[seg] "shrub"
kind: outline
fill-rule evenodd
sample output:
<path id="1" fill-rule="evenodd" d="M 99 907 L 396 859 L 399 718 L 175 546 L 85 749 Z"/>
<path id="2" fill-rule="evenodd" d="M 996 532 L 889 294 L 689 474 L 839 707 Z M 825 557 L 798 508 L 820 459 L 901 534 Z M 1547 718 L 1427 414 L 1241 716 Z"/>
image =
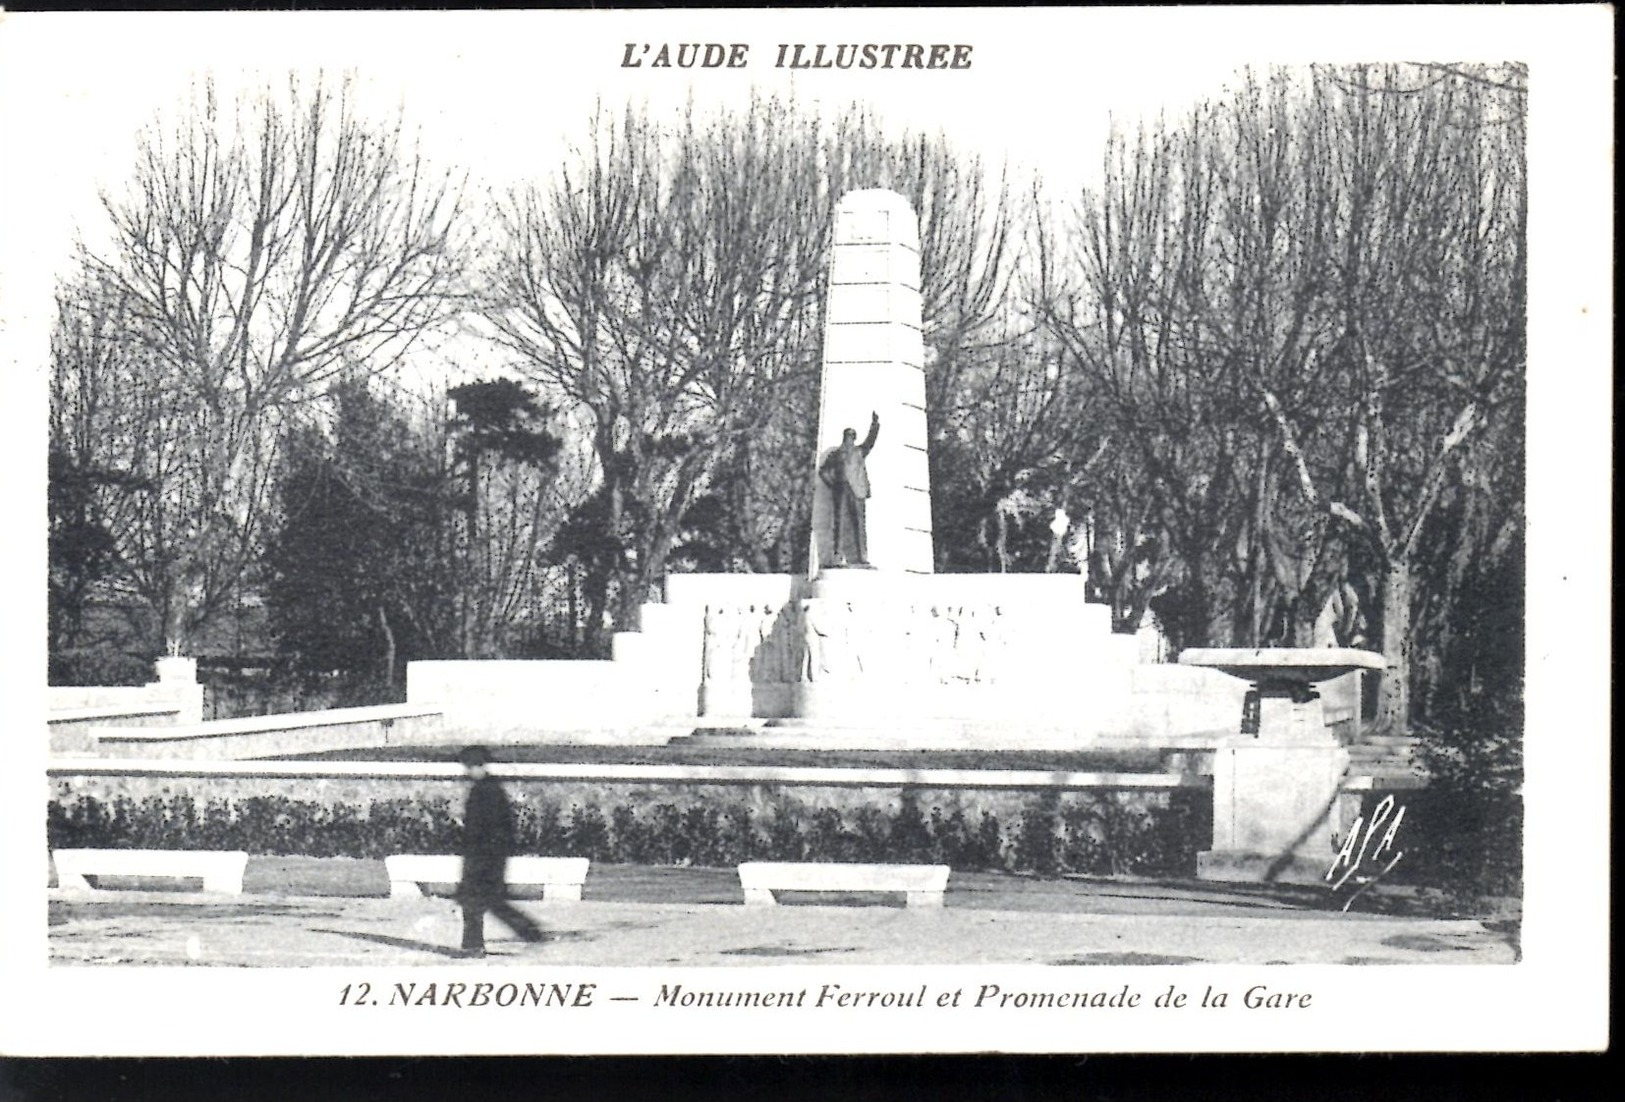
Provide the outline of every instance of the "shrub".
<path id="1" fill-rule="evenodd" d="M 601 810 L 595 806 L 572 805 L 565 835 L 565 847 L 569 853 L 596 861 L 608 861 L 611 856 L 609 841 L 609 827 Z"/>
<path id="2" fill-rule="evenodd" d="M 1521 895 L 1523 812 L 1522 804 L 1524 708 L 1521 682 L 1510 682 L 1494 693 L 1479 693 L 1446 713 L 1436 727 L 1423 731 L 1417 755 L 1432 779 L 1426 793 L 1410 794 L 1416 822 L 1405 831 L 1410 839 L 1426 839 L 1425 849 L 1412 840 L 1406 858 L 1408 879 L 1426 881 L 1466 903 L 1492 896 Z"/>
<path id="3" fill-rule="evenodd" d="M 1059 859 L 1065 867 L 1077 872 L 1090 875 L 1104 875 L 1113 872 L 1113 863 L 1108 845 L 1108 828 L 1097 801 L 1091 799 L 1072 803 L 1061 812 L 1063 842 Z"/>
<path id="4" fill-rule="evenodd" d="M 562 810 L 558 804 L 550 801 L 526 802 L 514 804 L 516 841 L 522 852 L 544 855 L 567 855 L 569 851 L 568 831 L 563 820 Z"/>
<path id="5" fill-rule="evenodd" d="M 889 849 L 895 860 L 906 862 L 936 862 L 938 849 L 925 818 L 920 810 L 915 795 L 905 791 L 901 800 L 899 810 L 891 827 Z"/>
<path id="6" fill-rule="evenodd" d="M 204 687 L 204 712 L 207 720 L 404 702 L 404 685 L 383 683 L 370 675 L 351 673 L 311 674 L 279 667 L 271 669 L 222 667 L 201 665 L 197 676 Z"/>
<path id="7" fill-rule="evenodd" d="M 705 791 L 650 803 L 633 792 L 602 792 L 564 807 L 524 789 L 514 799 L 517 845 L 521 853 L 582 856 L 598 862 L 726 867 L 748 859 L 851 861 L 940 862 L 965 871 L 1021 870 L 1041 875 L 1123 873 L 1189 874 L 1200 841 L 1191 829 L 1190 805 L 1163 797 L 1043 793 L 1018 804 L 1015 797 L 998 797 L 999 807 L 1018 806 L 1010 836 L 996 811 L 932 806 L 926 815 L 912 791 L 895 804 L 883 797 L 840 806 L 816 805 L 778 790 L 752 799 Z M 378 858 L 399 852 L 456 852 L 460 844 L 460 810 L 448 799 L 382 799 L 361 806 L 269 796 L 210 800 L 201 807 L 189 794 L 103 800 L 63 794 L 47 804 L 48 834 L 52 847 L 243 849 L 258 854 Z"/>
<path id="8" fill-rule="evenodd" d="M 777 808 L 766 817 L 763 855 L 787 861 L 800 861 L 806 859 L 808 848 L 803 833 L 803 821 L 792 812 L 781 808 Z"/>
<path id="9" fill-rule="evenodd" d="M 1012 854 L 1013 866 L 1020 871 L 1030 871 L 1042 876 L 1053 876 L 1059 869 L 1058 829 L 1060 824 L 1058 795 L 1047 795 L 1037 803 L 1023 810 Z"/>
<path id="10" fill-rule="evenodd" d="M 55 686 L 140 686 L 152 682 L 155 676 L 153 658 L 149 655 L 136 655 L 103 646 L 53 652 L 48 657 L 48 684 Z"/>

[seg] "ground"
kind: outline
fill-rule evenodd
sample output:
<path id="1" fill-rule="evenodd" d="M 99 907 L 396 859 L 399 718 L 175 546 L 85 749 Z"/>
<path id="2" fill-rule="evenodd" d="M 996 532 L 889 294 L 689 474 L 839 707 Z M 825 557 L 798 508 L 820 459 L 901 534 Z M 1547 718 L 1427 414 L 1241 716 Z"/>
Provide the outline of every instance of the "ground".
<path id="1" fill-rule="evenodd" d="M 1323 909 L 1318 893 L 1179 882 L 1044 880 L 989 874 L 953 874 L 943 910 L 905 909 L 898 898 L 803 896 L 772 908 L 744 907 L 734 870 L 594 866 L 581 903 L 520 902 L 550 934 L 540 945 L 525 945 L 489 919 L 490 957 L 468 966 L 566 963 L 591 966 L 822 964 L 1494 964 L 1516 960 L 1515 929 L 1477 919 L 1431 917 L 1390 896 L 1380 913 L 1346 913 Z M 252 858 L 241 896 L 136 889 L 49 894 L 52 963 L 293 967 L 354 964 L 397 966 L 445 964 L 456 958 L 461 918 L 449 898 L 390 900 L 382 862 L 340 859 Z"/>

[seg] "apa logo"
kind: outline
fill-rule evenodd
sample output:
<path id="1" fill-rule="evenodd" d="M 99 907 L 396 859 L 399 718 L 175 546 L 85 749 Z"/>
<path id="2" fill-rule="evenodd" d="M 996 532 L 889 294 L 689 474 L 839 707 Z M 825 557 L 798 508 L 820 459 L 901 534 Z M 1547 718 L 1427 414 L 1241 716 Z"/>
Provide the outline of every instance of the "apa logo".
<path id="1" fill-rule="evenodd" d="M 1365 824 L 1364 817 L 1356 818 L 1337 856 L 1325 876 L 1334 894 L 1353 884 L 1355 888 L 1342 903 L 1344 912 L 1367 889 L 1396 866 L 1404 855 L 1394 847 L 1406 810 L 1403 805 L 1395 812 L 1396 801 L 1392 794 L 1382 800 L 1373 811 L 1369 824 Z M 1374 848 L 1370 847 L 1372 840 L 1385 823 L 1388 827 Z"/>

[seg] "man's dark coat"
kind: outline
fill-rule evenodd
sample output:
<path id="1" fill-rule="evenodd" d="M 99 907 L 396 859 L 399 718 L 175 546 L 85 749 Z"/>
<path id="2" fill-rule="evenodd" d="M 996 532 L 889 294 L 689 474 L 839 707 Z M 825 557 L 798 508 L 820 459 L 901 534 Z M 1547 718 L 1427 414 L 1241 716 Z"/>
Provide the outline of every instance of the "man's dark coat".
<path id="1" fill-rule="evenodd" d="M 461 898 L 472 900 L 496 900 L 506 897 L 506 862 L 514 847 L 514 823 L 509 801 L 500 783 L 493 777 L 487 776 L 473 782 L 466 803 L 462 845 L 463 857 L 462 878 L 459 894 Z"/>

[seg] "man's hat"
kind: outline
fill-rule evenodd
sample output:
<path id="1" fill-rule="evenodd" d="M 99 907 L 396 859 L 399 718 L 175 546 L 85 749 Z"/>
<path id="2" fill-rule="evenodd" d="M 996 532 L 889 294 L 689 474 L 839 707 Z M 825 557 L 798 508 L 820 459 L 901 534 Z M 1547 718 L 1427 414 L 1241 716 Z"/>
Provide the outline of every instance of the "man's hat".
<path id="1" fill-rule="evenodd" d="M 483 766 L 489 764 L 491 760 L 491 755 L 487 748 L 481 745 L 466 746 L 460 753 L 459 760 L 464 767 L 477 766 Z"/>

